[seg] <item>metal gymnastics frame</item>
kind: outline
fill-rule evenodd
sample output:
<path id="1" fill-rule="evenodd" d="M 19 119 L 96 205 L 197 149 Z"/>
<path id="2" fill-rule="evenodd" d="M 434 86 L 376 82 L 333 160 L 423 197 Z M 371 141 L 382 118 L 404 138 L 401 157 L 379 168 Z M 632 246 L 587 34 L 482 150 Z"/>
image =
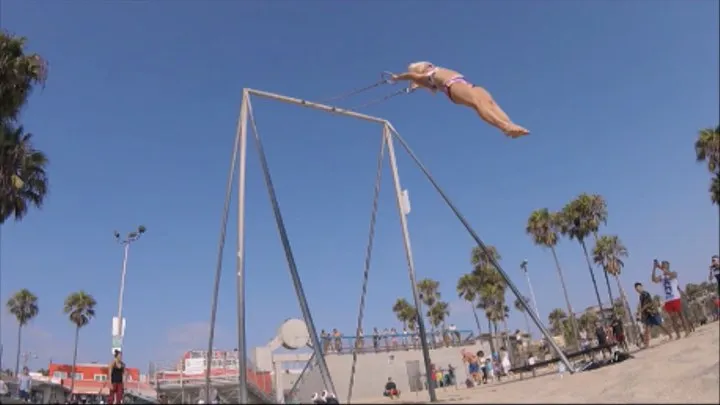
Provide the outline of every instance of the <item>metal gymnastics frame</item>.
<path id="1" fill-rule="evenodd" d="M 233 180 L 236 168 L 238 172 L 237 186 L 238 190 L 237 213 L 238 228 L 236 272 L 238 344 L 239 358 L 238 383 L 240 403 L 247 403 L 248 396 L 247 385 L 246 333 L 245 324 L 245 216 L 248 122 L 252 127 L 258 152 L 280 236 L 284 246 L 290 273 L 321 372 L 327 388 L 335 393 L 328 368 L 321 350 L 321 344 L 307 302 L 274 193 L 262 145 L 255 126 L 250 99 L 255 96 L 381 124 L 383 128 L 382 135 L 387 148 L 402 231 L 404 247 L 415 307 L 420 312 L 421 303 L 416 285 L 415 270 L 394 146 L 395 139 L 403 147 L 480 248 L 487 251 L 486 247 L 475 231 L 438 184 L 428 170 L 389 121 L 353 111 L 268 92 L 245 88 L 243 92 L 228 180 L 221 230 L 213 298 L 208 353 L 212 353 L 218 293 L 230 200 L 232 196 Z M 570 372 L 575 372 L 571 364 L 532 308 L 521 298 L 522 294 L 494 258 L 488 254 L 492 263 L 520 303 Z M 427 378 L 431 379 L 429 352 L 423 322 L 419 322 L 419 329 Z M 432 384 L 428 382 L 431 402 L 437 401 Z M 208 360 L 206 385 L 209 389 L 210 364 Z"/>

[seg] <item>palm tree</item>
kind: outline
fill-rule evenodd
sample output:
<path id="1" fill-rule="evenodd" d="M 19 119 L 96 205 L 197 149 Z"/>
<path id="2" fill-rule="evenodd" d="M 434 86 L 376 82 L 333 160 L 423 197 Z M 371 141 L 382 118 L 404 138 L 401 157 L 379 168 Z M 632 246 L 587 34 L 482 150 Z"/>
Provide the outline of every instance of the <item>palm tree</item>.
<path id="1" fill-rule="evenodd" d="M 562 288 L 567 310 L 570 315 L 570 321 L 573 334 L 578 338 L 578 330 L 564 277 L 555 248 L 559 240 L 558 235 L 558 226 L 561 225 L 560 214 L 552 213 L 546 208 L 542 208 L 531 213 L 526 228 L 526 233 L 531 236 L 535 244 L 544 248 L 549 248 L 553 256 L 557 272 Z"/>
<path id="2" fill-rule="evenodd" d="M 481 280 L 481 286 L 479 291 L 480 299 L 480 304 L 477 306 L 483 308 L 488 322 L 488 327 L 491 332 L 491 337 L 490 341 L 491 351 L 495 354 L 495 340 L 498 336 L 498 322 L 504 320 L 505 294 L 505 285 L 498 281 L 499 276 L 495 276 L 496 270 L 487 267 L 481 272 L 476 269 L 475 272 L 479 273 L 484 273 L 486 276 L 479 276 Z"/>
<path id="3" fill-rule="evenodd" d="M 398 320 L 407 328 L 413 330 L 415 329 L 417 318 L 417 314 L 414 306 L 409 303 L 405 298 L 398 298 L 392 308 Z"/>
<path id="4" fill-rule="evenodd" d="M 26 102 L 30 93 L 35 86 L 44 84 L 46 78 L 47 68 L 46 62 L 37 54 L 26 54 L 25 46 L 26 38 L 14 36 L 5 31 L 0 31 L 0 121 L 5 122 L 16 119 L 21 109 Z"/>
<path id="5" fill-rule="evenodd" d="M 580 199 L 587 201 L 588 211 L 588 228 L 592 233 L 596 243 L 599 237 L 598 232 L 601 225 L 606 225 L 608 216 L 607 203 L 601 195 L 595 194 L 591 195 L 581 194 Z M 613 295 L 608 273 L 607 272 L 603 272 L 608 292 L 609 299 L 611 303 L 615 301 Z"/>
<path id="6" fill-rule="evenodd" d="M 579 318 L 579 322 L 580 326 L 586 333 L 590 334 L 593 330 L 595 325 L 598 320 L 597 312 L 589 311 L 585 311 Z"/>
<path id="7" fill-rule="evenodd" d="M 450 314 L 449 305 L 447 302 L 441 301 L 437 301 L 433 306 L 429 308 L 427 315 L 429 319 L 430 323 L 433 328 L 436 328 L 444 324 L 447 318 Z"/>
<path id="8" fill-rule="evenodd" d="M 92 296 L 81 290 L 71 294 L 65 299 L 63 312 L 68 315 L 70 320 L 76 326 L 72 368 L 71 385 L 70 392 L 73 392 L 75 381 L 75 372 L 80 329 L 88 324 L 95 315 L 96 300 Z"/>
<path id="9" fill-rule="evenodd" d="M 424 305 L 431 307 L 435 304 L 436 301 L 440 299 L 439 286 L 439 282 L 428 278 L 420 280 L 417 284 L 417 288 L 421 295 L 421 299 Z"/>
<path id="10" fill-rule="evenodd" d="M 440 285 L 438 281 L 427 278 L 420 280 L 417 284 L 417 288 L 420 294 L 421 301 L 427 308 L 426 316 L 431 326 L 431 335 L 435 337 L 435 329 L 430 316 L 430 309 L 440 300 L 441 296 L 439 289 Z"/>
<path id="11" fill-rule="evenodd" d="M 458 296 L 469 303 L 472 309 L 473 314 L 478 331 L 478 338 L 482 335 L 482 330 L 476 309 L 479 292 L 479 281 L 477 277 L 469 273 L 470 274 L 465 274 L 459 278 L 456 289 Z"/>
<path id="12" fill-rule="evenodd" d="M 615 279 L 621 298 L 624 308 L 623 313 L 627 315 L 623 322 L 631 321 L 636 334 L 639 333 L 639 327 L 636 322 L 635 318 L 631 316 L 630 306 L 624 289 L 621 282 L 620 277 L 624 264 L 623 259 L 628 257 L 628 251 L 617 235 L 605 235 L 597 239 L 593 252 L 593 261 L 601 266 L 606 274 L 612 275 Z"/>
<path id="13" fill-rule="evenodd" d="M 563 334 L 563 322 L 568 319 L 568 315 L 562 309 L 556 308 L 551 311 L 548 316 L 548 321 L 553 335 L 557 336 Z"/>
<path id="14" fill-rule="evenodd" d="M 711 199 L 714 204 L 720 204 L 720 126 L 713 128 L 706 128 L 699 131 L 695 145 L 696 161 L 707 163 L 708 171 L 713 175 L 709 190 L 711 195 Z"/>
<path id="15" fill-rule="evenodd" d="M 24 132 L 22 127 L 15 128 L 8 124 L 0 124 L 0 224 L 11 216 L 20 221 L 27 213 L 30 206 L 41 207 L 48 190 L 48 181 L 45 169 L 49 161 L 44 153 L 34 148 L 32 142 L 32 135 Z"/>
<path id="16" fill-rule="evenodd" d="M 557 218 L 559 221 L 559 228 L 562 234 L 568 237 L 572 240 L 577 240 L 580 244 L 583 250 L 586 260 L 600 311 L 603 313 L 603 308 L 596 280 L 585 241 L 591 232 L 591 225 L 590 223 L 593 219 L 590 214 L 592 200 L 585 194 L 567 204 L 563 209 L 561 214 Z"/>
<path id="17" fill-rule="evenodd" d="M 514 307 L 515 309 L 523 314 L 526 325 L 527 331 L 527 333 L 530 333 L 530 324 L 528 316 L 526 312 L 525 313 L 525 308 L 522 304 L 521 300 L 517 297 L 514 302 Z M 522 300 L 525 304 L 529 306 L 529 300 L 526 296 L 521 296 Z"/>
<path id="18" fill-rule="evenodd" d="M 708 171 L 713 174 L 717 174 L 720 169 L 720 126 L 713 128 L 707 128 L 703 129 L 698 132 L 698 137 L 695 143 L 696 160 L 699 162 L 707 163 Z"/>
<path id="19" fill-rule="evenodd" d="M 8 301 L 6 305 L 10 313 L 15 316 L 18 323 L 17 348 L 15 371 L 15 375 L 18 375 L 20 366 L 22 334 L 22 328 L 28 324 L 39 313 L 38 298 L 33 293 L 26 289 L 22 289 L 14 294 Z"/>

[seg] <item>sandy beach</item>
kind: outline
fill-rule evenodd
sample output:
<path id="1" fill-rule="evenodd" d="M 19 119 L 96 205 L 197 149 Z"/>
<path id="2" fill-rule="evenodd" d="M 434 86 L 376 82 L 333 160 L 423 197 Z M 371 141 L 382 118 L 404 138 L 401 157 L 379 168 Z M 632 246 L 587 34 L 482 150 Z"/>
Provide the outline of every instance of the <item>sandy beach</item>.
<path id="1" fill-rule="evenodd" d="M 678 340 L 659 339 L 652 343 L 650 348 L 634 353 L 635 358 L 618 364 L 591 371 L 560 377 L 557 373 L 534 378 L 487 385 L 470 389 L 458 389 L 438 390 L 438 398 L 443 402 L 466 403 L 697 403 L 720 404 L 720 349 L 718 344 L 720 326 L 715 322 L 698 329 L 689 337 Z M 386 403 L 420 403 L 410 395 L 403 401 L 382 401 Z"/>

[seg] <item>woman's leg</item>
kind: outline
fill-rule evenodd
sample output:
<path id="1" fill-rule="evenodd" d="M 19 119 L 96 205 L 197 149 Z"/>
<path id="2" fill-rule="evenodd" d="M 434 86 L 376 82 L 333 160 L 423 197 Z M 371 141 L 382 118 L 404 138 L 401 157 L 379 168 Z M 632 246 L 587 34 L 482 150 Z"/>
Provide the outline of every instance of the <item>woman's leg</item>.
<path id="1" fill-rule="evenodd" d="M 473 108 L 484 121 L 500 130 L 509 136 L 516 137 L 529 134 L 528 130 L 513 123 L 504 111 L 495 102 L 492 97 L 486 90 L 481 87 L 474 87 L 466 83 L 455 83 L 451 87 L 452 100 L 456 103 L 465 105 Z"/>

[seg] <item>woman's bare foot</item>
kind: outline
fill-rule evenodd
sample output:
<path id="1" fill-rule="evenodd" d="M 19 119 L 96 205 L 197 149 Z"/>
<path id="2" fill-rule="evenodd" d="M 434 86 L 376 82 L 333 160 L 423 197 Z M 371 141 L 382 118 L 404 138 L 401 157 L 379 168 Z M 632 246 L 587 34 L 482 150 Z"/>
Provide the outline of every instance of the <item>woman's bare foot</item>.
<path id="1" fill-rule="evenodd" d="M 530 134 L 528 130 L 518 125 L 513 123 L 509 123 L 502 130 L 504 134 L 513 138 L 516 138 Z"/>

